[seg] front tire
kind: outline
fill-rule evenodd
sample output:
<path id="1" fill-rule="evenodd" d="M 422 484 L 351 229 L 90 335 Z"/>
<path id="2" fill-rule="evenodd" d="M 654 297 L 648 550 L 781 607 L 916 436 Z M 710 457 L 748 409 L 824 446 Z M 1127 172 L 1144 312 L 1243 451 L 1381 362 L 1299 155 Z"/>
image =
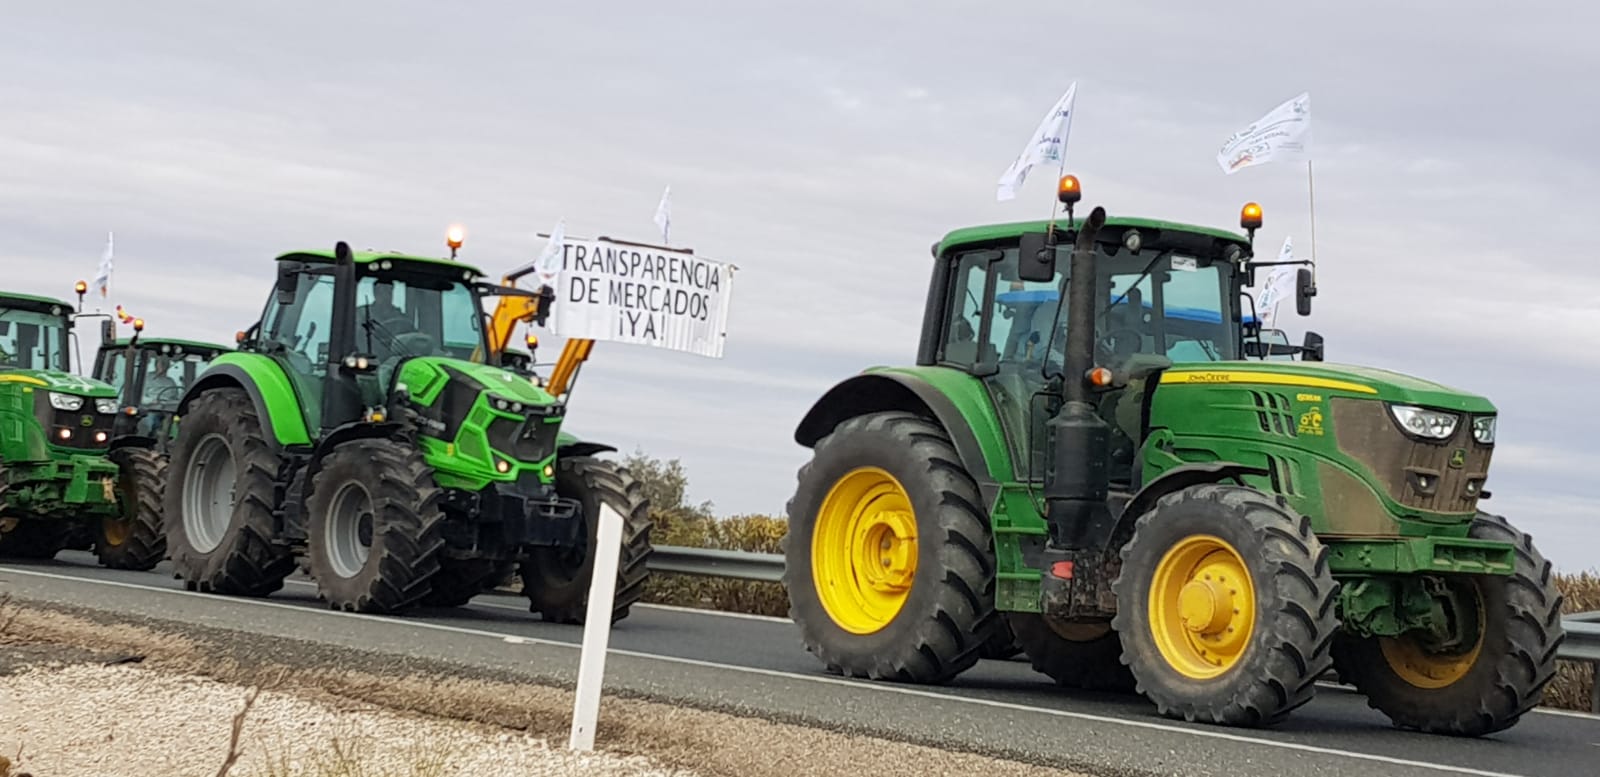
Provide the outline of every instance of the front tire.
<path id="1" fill-rule="evenodd" d="M 127 447 L 113 451 L 108 457 L 119 466 L 119 515 L 103 518 L 97 526 L 94 548 L 98 561 L 102 566 L 113 569 L 148 571 L 160 563 L 166 552 L 166 541 L 163 532 L 163 504 L 168 462 L 165 457 L 149 449 Z"/>
<path id="2" fill-rule="evenodd" d="M 176 576 L 183 580 L 188 590 L 262 598 L 280 589 L 295 566 L 290 550 L 275 543 L 275 487 L 279 461 L 268 443 L 253 402 L 243 389 L 230 387 L 205 391 L 190 404 L 171 454 L 170 471 L 177 473 L 176 488 L 165 489 L 164 510 L 167 546 Z"/>
<path id="3" fill-rule="evenodd" d="M 1242 487 L 1206 483 L 1163 496 L 1154 508 L 1139 518 L 1132 539 L 1121 549 L 1122 570 L 1113 586 L 1120 606 L 1112 624 L 1121 637 L 1124 659 L 1137 681 L 1137 687 L 1166 717 L 1236 726 L 1274 725 L 1314 696 L 1316 679 L 1331 667 L 1329 646 L 1337 627 L 1335 612 L 1337 589 L 1327 562 L 1328 552 L 1312 532 L 1309 519 L 1292 513 L 1284 499 Z"/>
<path id="4" fill-rule="evenodd" d="M 399 613 L 421 602 L 430 590 L 430 580 L 439 569 L 439 554 L 443 547 L 443 491 L 435 484 L 432 472 L 414 448 L 392 440 L 371 438 L 340 443 L 326 456 L 312 479 L 306 500 L 308 569 L 330 609 L 368 613 Z"/>
<path id="5" fill-rule="evenodd" d="M 50 560 L 67 547 L 72 533 L 70 524 L 63 521 L 30 519 L 0 518 L 0 558 L 36 560 Z"/>
<path id="6" fill-rule="evenodd" d="M 789 530 L 783 541 L 786 564 L 783 580 L 790 599 L 790 616 L 799 628 L 804 646 L 831 670 L 849 676 L 914 683 L 944 683 L 974 665 L 999 622 L 995 607 L 995 565 L 990 527 L 976 483 L 964 469 L 947 433 L 937 425 L 912 413 L 894 411 L 848 418 L 815 445 L 812 460 L 799 470 L 797 491 L 788 504 Z"/>
<path id="7" fill-rule="evenodd" d="M 561 497 L 578 500 L 584 521 L 584 532 L 576 548 L 543 547 L 534 549 L 531 559 L 519 567 L 524 595 L 528 598 L 530 611 L 553 623 L 583 624 L 587 615 L 588 593 L 592 578 L 601 504 L 608 505 L 622 517 L 623 524 L 611 619 L 614 624 L 628 616 L 631 606 L 640 599 L 649 576 L 647 560 L 651 550 L 650 535 L 653 526 L 641 484 L 623 467 L 613 462 L 588 456 L 563 457 L 557 465 L 556 490 Z"/>
<path id="8" fill-rule="evenodd" d="M 1560 614 L 1563 598 L 1554 585 L 1552 565 L 1535 549 L 1530 537 L 1510 525 L 1503 517 L 1479 512 L 1468 532 L 1470 537 L 1511 543 L 1515 548 L 1515 565 L 1511 576 L 1479 576 L 1461 580 L 1463 597 L 1477 605 L 1468 620 L 1478 620 L 1477 638 L 1468 649 L 1450 652 L 1433 650 L 1418 636 L 1359 638 L 1342 632 L 1334 643 L 1334 655 L 1342 679 L 1367 696 L 1369 706 L 1387 715 L 1396 727 L 1428 733 L 1478 737 L 1510 728 L 1529 710 L 1541 704 L 1544 688 L 1556 672 L 1556 653 L 1563 636 Z"/>

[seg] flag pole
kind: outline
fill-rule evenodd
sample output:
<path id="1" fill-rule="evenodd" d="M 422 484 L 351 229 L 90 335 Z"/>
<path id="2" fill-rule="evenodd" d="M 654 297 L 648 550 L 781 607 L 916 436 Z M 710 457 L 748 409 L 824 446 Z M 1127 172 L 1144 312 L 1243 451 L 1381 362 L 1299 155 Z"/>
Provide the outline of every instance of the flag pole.
<path id="1" fill-rule="evenodd" d="M 1314 189 L 1314 181 L 1312 165 L 1312 160 L 1308 158 L 1307 163 L 1308 185 L 1308 200 L 1310 212 L 1310 229 L 1312 261 L 1314 272 L 1316 255 Z"/>

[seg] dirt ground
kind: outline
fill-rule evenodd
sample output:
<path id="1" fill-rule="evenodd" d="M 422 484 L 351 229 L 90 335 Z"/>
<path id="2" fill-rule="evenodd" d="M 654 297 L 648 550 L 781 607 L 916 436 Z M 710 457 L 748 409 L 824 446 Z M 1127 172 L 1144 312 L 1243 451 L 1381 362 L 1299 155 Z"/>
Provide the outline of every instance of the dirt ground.
<path id="1" fill-rule="evenodd" d="M 229 754 L 234 720 L 252 694 L 260 693 L 243 719 L 232 777 L 359 777 L 376 774 L 419 777 L 491 774 L 710 777 L 793 777 L 865 772 L 879 775 L 1028 777 L 1075 773 L 991 757 L 635 699 L 609 698 L 602 707 L 595 753 L 581 758 L 566 750 L 573 694 L 561 688 L 347 661 L 332 666 L 313 657 L 286 653 L 282 645 L 242 648 L 210 634 L 175 633 L 14 604 L 0 614 L 0 626 L 13 619 L 0 638 L 0 754 L 14 761 L 9 777 L 25 772 L 35 777 L 216 775 Z"/>

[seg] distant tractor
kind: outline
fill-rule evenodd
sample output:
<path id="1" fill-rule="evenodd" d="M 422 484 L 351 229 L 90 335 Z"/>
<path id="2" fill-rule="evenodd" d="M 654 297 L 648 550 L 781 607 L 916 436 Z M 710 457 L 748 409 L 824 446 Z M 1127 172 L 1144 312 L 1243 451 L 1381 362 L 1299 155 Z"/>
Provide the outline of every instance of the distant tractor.
<path id="1" fill-rule="evenodd" d="M 163 559 L 166 546 L 161 522 L 163 493 L 167 480 L 167 453 L 175 431 L 175 415 L 184 391 L 215 357 L 232 349 L 219 344 L 167 338 L 141 338 L 144 319 L 133 320 L 134 335 L 127 339 L 106 338 L 102 343 L 94 361 L 93 377 L 116 388 L 119 408 L 113 427 L 110 457 L 126 470 L 128 479 L 137 485 L 131 490 L 149 500 L 146 509 L 135 511 L 133 520 L 103 522 L 101 532 L 94 538 L 94 550 L 103 563 L 121 569 L 151 570 Z"/>
<path id="2" fill-rule="evenodd" d="M 151 496 L 159 481 L 159 466 L 153 457 L 137 450 L 112 452 L 118 405 L 112 385 L 72 374 L 70 357 L 75 313 L 71 303 L 51 298 L 0 292 L 0 558 L 50 559 L 68 547 L 86 548 L 131 527 L 159 523 L 159 498 Z M 100 563 L 112 567 L 128 566 L 125 556 L 101 551 Z M 80 298 L 86 286 L 79 283 Z"/>
<path id="3" fill-rule="evenodd" d="M 236 351 L 217 357 L 181 399 L 166 500 L 168 552 L 177 573 L 191 590 L 260 597 L 278 590 L 299 561 L 332 609 L 396 614 L 420 605 L 456 606 L 518 571 L 532 611 L 560 623 L 582 621 L 593 562 L 592 546 L 602 505 L 619 512 L 625 525 L 612 618 L 621 620 L 643 591 L 650 548 L 648 510 L 640 486 L 624 468 L 595 455 L 615 448 L 576 439 L 561 430 L 566 408 L 533 381 L 502 366 L 486 337 L 486 296 L 550 297 L 484 282 L 480 270 L 452 259 L 353 251 L 342 241 L 334 250 L 279 255 L 276 287 L 259 322 L 246 331 Z"/>
<path id="4" fill-rule="evenodd" d="M 1065 176 L 1059 188 L 1066 221 L 998 224 L 955 230 L 938 242 L 916 366 L 872 368 L 831 388 L 800 421 L 795 440 L 814 451 L 789 505 L 785 581 L 803 644 L 828 667 L 845 675 L 917 683 L 945 682 L 972 666 L 1005 624 L 1036 668 L 1066 687 L 1138 690 L 1166 717 L 1238 726 L 1274 725 L 1313 697 L 1316 681 L 1332 667 L 1399 727 L 1456 735 L 1483 735 L 1509 727 L 1540 701 L 1563 636 L 1551 568 L 1526 534 L 1480 508 L 1495 442 L 1496 408 L 1486 399 L 1403 374 L 1365 367 L 1321 364 L 1321 338 L 1309 333 L 1304 346 L 1265 348 L 1238 301 L 1260 266 L 1251 249 L 1262 210 L 1247 204 L 1240 222 L 1247 234 L 1149 219 L 1071 216 L 1080 194 L 1076 177 Z M 1298 271 L 1297 312 L 1308 315 L 1315 276 L 1306 266 Z"/>

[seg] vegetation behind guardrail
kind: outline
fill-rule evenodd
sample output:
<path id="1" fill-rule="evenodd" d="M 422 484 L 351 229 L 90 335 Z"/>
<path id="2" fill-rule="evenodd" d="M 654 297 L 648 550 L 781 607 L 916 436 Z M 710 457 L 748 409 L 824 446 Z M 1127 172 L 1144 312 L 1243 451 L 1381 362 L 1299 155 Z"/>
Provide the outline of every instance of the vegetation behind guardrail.
<path id="1" fill-rule="evenodd" d="M 750 515 L 716 518 L 710 501 L 696 505 L 686 502 L 687 478 L 679 460 L 659 461 L 637 452 L 623 461 L 644 485 L 656 523 L 652 536 L 653 544 L 777 554 L 788 523 L 784 517 Z M 661 604 L 786 617 L 789 605 L 782 584 L 660 573 L 655 573 L 647 586 L 643 600 Z M 1546 706 L 1588 711 L 1595 675 L 1594 665 L 1565 661 L 1560 663 L 1557 676 L 1546 693 Z M 1587 572 L 1558 575 L 1557 582 L 1565 596 L 1563 614 L 1600 611 L 1600 574 Z"/>

